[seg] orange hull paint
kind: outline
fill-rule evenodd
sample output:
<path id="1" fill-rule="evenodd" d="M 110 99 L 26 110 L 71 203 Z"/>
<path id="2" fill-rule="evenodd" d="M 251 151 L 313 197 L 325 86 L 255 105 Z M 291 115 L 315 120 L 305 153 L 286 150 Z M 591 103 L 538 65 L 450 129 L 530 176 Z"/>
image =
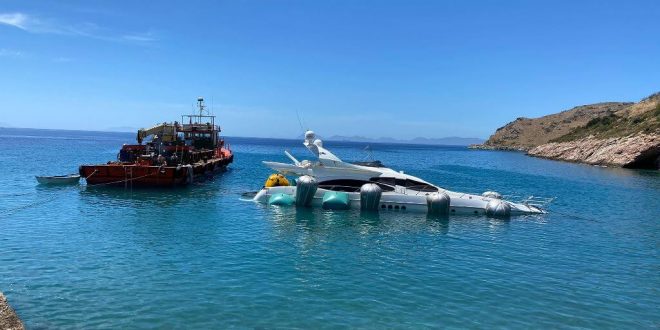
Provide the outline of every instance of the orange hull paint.
<path id="1" fill-rule="evenodd" d="M 233 161 L 233 154 L 228 150 L 223 148 L 221 158 L 213 158 L 205 162 L 199 162 L 191 165 L 191 167 L 185 166 L 151 166 L 141 165 L 134 163 L 114 163 L 98 165 L 81 165 L 79 171 L 81 176 L 86 179 L 88 186 L 101 185 L 105 185 L 129 187 L 168 187 L 181 186 L 189 184 L 196 179 L 207 174 L 211 174 L 224 169 L 227 165 Z M 188 173 L 192 169 L 192 175 Z"/>

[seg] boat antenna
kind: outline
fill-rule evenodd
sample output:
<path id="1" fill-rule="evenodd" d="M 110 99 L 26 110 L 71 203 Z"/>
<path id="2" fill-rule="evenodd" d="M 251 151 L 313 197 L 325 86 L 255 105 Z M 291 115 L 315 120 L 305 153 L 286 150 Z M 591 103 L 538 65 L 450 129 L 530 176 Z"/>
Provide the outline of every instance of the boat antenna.
<path id="1" fill-rule="evenodd" d="M 374 161 L 373 152 L 373 151 L 370 145 L 368 145 L 362 150 L 366 152 L 365 160 L 370 161 Z"/>
<path id="2" fill-rule="evenodd" d="M 297 117 L 300 127 L 301 131 L 303 135 L 305 134 L 305 130 L 299 113 L 297 109 L 296 112 Z"/>
<path id="3" fill-rule="evenodd" d="M 198 97 L 197 102 L 198 100 L 199 113 L 200 119 L 201 121 L 201 117 L 204 113 L 205 108 L 206 108 L 203 102 L 204 102 L 203 98 L 202 97 Z"/>

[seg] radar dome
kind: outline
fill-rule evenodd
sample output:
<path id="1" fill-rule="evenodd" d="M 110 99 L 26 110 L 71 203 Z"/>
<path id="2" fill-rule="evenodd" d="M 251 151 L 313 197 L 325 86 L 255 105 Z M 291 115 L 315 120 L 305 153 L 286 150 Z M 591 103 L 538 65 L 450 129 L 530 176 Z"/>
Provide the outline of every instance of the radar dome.
<path id="1" fill-rule="evenodd" d="M 323 143 L 322 140 L 318 139 L 317 139 L 312 143 L 318 147 L 323 147 Z"/>
<path id="2" fill-rule="evenodd" d="M 313 141 L 315 137 L 315 133 L 313 131 L 309 130 L 305 132 L 305 139 L 311 141 Z"/>

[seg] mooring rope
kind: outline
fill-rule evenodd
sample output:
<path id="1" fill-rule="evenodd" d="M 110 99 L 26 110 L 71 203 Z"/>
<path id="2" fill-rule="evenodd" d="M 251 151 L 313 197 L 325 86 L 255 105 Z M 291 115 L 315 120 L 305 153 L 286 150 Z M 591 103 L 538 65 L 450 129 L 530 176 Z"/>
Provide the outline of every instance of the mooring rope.
<path id="1" fill-rule="evenodd" d="M 27 192 L 25 193 L 4 193 L 0 194 L 0 197 L 9 196 L 21 196 L 25 195 L 34 194 L 31 192 Z"/>
<path id="2" fill-rule="evenodd" d="M 138 177 L 127 179 L 120 180 L 112 182 L 101 183 L 95 184 L 87 184 L 84 186 L 88 187 L 91 187 L 104 185 L 108 185 L 122 183 L 130 182 L 131 181 L 140 179 L 157 174 L 161 169 L 163 166 L 161 165 L 158 169 L 157 171 Z M 81 184 L 80 187 L 84 187 Z"/>
<path id="3" fill-rule="evenodd" d="M 89 179 L 89 178 L 98 172 L 98 169 L 95 169 L 89 176 L 85 177 L 85 180 Z"/>
<path id="4" fill-rule="evenodd" d="M 14 214 L 19 211 L 38 205 L 42 205 L 53 201 L 59 197 L 59 195 L 55 195 L 48 198 L 36 200 L 36 201 L 7 210 L 0 214 L 0 217 L 6 217 Z M 110 182 L 94 184 L 78 185 L 78 188 L 81 189 L 84 187 L 92 187 L 106 185 L 117 184 L 140 179 L 157 174 L 163 166 L 160 166 L 157 171 L 138 177 Z M 19 194 L 12 194 L 16 196 L 26 195 L 32 193 L 23 193 Z M 88 178 L 95 174 L 98 171 L 96 170 L 86 178 Z"/>
<path id="5" fill-rule="evenodd" d="M 0 218 L 3 217 L 7 217 L 12 215 L 24 209 L 30 208 L 30 207 L 38 205 L 42 205 L 53 201 L 60 197 L 59 195 L 54 194 L 54 195 L 48 198 L 43 199 L 39 199 L 25 205 L 20 206 L 4 211 L 0 214 Z"/>

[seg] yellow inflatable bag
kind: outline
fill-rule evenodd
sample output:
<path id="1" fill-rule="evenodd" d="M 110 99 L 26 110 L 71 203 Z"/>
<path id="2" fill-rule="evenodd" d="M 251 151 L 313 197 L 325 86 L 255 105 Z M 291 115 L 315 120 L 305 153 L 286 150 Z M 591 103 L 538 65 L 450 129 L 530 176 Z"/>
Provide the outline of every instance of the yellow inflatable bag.
<path id="1" fill-rule="evenodd" d="M 281 174 L 273 174 L 269 176 L 264 185 L 266 187 L 287 186 L 289 186 L 289 181 Z"/>

